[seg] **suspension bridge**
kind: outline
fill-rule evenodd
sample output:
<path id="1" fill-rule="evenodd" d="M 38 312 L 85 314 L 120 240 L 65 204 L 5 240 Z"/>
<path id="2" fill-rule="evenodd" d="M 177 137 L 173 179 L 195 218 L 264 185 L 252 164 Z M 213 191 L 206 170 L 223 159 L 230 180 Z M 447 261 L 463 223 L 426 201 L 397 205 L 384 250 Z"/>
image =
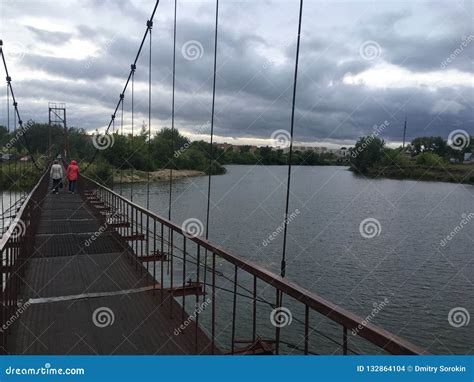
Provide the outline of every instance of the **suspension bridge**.
<path id="1" fill-rule="evenodd" d="M 287 229 L 285 224 L 280 274 L 275 274 L 210 242 L 209 229 L 212 178 L 209 171 L 205 231 L 202 236 L 173 223 L 171 198 L 174 167 L 170 165 L 168 217 L 150 211 L 150 179 L 148 175 L 146 206 L 133 202 L 133 182 L 130 196 L 108 187 L 95 179 L 80 173 L 76 195 L 61 189 L 58 195 L 52 194 L 49 173 L 53 157 L 51 146 L 42 158 L 30 150 L 26 125 L 22 120 L 5 54 L 9 47 L 6 41 L 0 48 L 7 84 L 7 118 L 9 132 L 12 106 L 14 141 L 3 150 L 9 160 L 12 146 L 21 144 L 31 160 L 23 162 L 2 160 L 2 177 L 11 177 L 17 187 L 4 190 L 2 201 L 2 236 L 0 242 L 2 286 L 0 291 L 1 313 L 0 347 L 3 354 L 290 354 L 358 354 L 362 353 L 425 354 L 424 350 L 299 286 L 285 278 L 286 265 Z M 148 143 L 151 137 L 152 113 L 152 38 L 153 22 L 160 3 L 156 1 L 137 52 L 105 133 L 115 132 L 116 120 L 120 119 L 122 133 L 125 96 L 129 91 L 133 126 L 134 104 L 134 78 L 137 70 L 148 71 Z M 291 185 L 291 162 L 303 4 L 299 1 L 299 23 L 295 31 L 296 49 L 292 109 L 289 133 L 291 137 L 289 155 L 285 216 L 288 216 Z M 215 16 L 212 101 L 209 167 L 212 163 L 218 48 L 219 0 L 216 0 Z M 174 130 L 177 0 L 174 4 L 173 87 L 171 128 Z M 36 184 L 30 188 L 18 187 L 17 180 L 27 171 L 38 175 Z M 64 109 L 65 142 L 60 164 L 66 167 L 69 157 Z M 148 46 L 147 66 L 139 69 L 136 64 Z M 98 148 L 87 162 L 87 168 L 95 165 Z M 285 319 L 293 322 L 292 326 L 285 326 Z M 176 149 L 172 140 L 171 152 Z"/>

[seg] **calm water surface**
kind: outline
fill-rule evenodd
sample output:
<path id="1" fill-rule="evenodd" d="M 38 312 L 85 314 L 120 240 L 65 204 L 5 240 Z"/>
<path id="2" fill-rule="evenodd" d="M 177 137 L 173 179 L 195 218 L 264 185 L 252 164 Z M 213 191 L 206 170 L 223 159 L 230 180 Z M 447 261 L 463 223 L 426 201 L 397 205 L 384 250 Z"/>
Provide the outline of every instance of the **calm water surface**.
<path id="1" fill-rule="evenodd" d="M 287 278 L 327 299 L 363 317 L 370 315 L 375 304 L 379 304 L 386 298 L 388 302 L 371 321 L 433 353 L 471 353 L 474 336 L 471 326 L 456 328 L 448 323 L 448 314 L 452 308 L 463 307 L 474 315 L 474 266 L 473 259 L 474 237 L 474 219 L 463 226 L 444 247 L 439 243 L 459 226 L 464 216 L 474 213 L 474 186 L 443 183 L 388 180 L 370 180 L 356 176 L 343 167 L 294 167 L 290 209 L 295 215 L 288 227 Z M 273 240 L 263 243 L 283 222 L 287 167 L 273 166 L 228 166 L 226 175 L 212 177 L 212 191 L 210 240 L 236 255 L 253 261 L 275 272 L 279 272 L 283 234 L 275 234 Z M 172 220 L 179 224 L 191 217 L 205 221 L 207 185 L 206 176 L 175 181 L 173 189 Z M 168 214 L 168 182 L 152 184 L 150 209 L 164 216 Z M 364 238 L 360 232 L 360 223 L 367 218 L 377 219 L 380 224 L 379 236 Z M 146 185 L 135 185 L 133 193 L 135 202 L 145 205 Z M 123 185 L 124 196 L 130 197 L 130 186 Z M 330 352 L 328 347 L 322 352 Z"/>

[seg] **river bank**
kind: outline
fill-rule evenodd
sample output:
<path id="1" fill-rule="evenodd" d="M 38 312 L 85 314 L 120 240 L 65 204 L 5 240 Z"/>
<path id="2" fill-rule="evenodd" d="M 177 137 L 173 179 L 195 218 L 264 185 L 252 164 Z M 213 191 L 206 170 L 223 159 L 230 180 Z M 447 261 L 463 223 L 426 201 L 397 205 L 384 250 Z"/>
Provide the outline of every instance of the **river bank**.
<path id="1" fill-rule="evenodd" d="M 474 184 L 474 163 L 472 164 L 451 164 L 440 166 L 426 166 L 422 165 L 398 166 L 382 166 L 370 167 L 365 175 L 371 178 L 411 179 L 413 180 L 432 181 L 456 183 Z"/>
<path id="2" fill-rule="evenodd" d="M 118 170 L 114 170 L 113 179 L 114 183 L 123 183 L 125 184 L 132 183 L 148 182 L 148 174 L 146 171 L 142 171 L 134 170 L 132 175 L 132 171 L 127 169 L 122 171 Z M 207 175 L 203 171 L 191 170 L 173 170 L 172 175 L 174 179 L 179 179 L 191 177 L 195 177 Z M 159 170 L 150 172 L 150 181 L 154 182 L 157 181 L 164 181 L 170 179 L 170 170 L 168 169 Z"/>

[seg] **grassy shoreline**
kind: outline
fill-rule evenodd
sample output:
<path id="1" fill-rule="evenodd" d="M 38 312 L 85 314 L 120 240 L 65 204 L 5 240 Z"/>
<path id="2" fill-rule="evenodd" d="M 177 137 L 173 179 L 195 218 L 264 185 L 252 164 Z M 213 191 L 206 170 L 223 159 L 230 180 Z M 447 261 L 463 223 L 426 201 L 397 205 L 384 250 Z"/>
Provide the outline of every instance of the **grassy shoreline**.
<path id="1" fill-rule="evenodd" d="M 447 164 L 449 165 L 437 166 L 413 165 L 401 167 L 397 166 L 390 166 L 384 167 L 378 166 L 369 168 L 365 175 L 371 178 L 386 178 L 403 180 L 406 179 L 424 181 L 432 181 L 469 184 L 474 185 L 474 164 Z"/>
<path id="2" fill-rule="evenodd" d="M 148 173 L 145 171 L 134 170 L 132 179 L 132 171 L 127 169 L 122 171 L 118 170 L 114 170 L 113 177 L 114 183 L 124 183 L 122 184 L 148 182 Z M 180 179 L 190 177 L 194 177 L 207 175 L 202 171 L 190 170 L 173 170 L 173 179 Z M 170 176 L 170 170 L 168 169 L 159 170 L 150 172 L 150 181 L 154 182 L 157 181 L 164 181 L 169 180 Z"/>

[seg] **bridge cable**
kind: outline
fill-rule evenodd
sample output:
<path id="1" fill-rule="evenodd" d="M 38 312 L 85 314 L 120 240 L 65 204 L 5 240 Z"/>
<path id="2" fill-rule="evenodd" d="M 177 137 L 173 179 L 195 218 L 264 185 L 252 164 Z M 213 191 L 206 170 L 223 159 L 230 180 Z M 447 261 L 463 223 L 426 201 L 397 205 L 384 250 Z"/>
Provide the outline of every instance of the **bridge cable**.
<path id="1" fill-rule="evenodd" d="M 177 0 L 174 0 L 174 14 L 173 37 L 173 52 L 172 75 L 172 112 L 171 135 L 171 155 L 174 156 L 174 146 L 175 108 L 175 86 L 176 64 L 176 41 L 177 19 Z M 173 162 L 170 160 L 169 191 L 169 197 L 168 218 L 171 222 L 172 198 L 173 172 Z"/>
<path id="2" fill-rule="evenodd" d="M 150 29 L 148 26 L 148 22 L 152 23 L 158 6 L 159 4 L 159 0 L 157 0 L 149 20 L 147 22 L 147 27 L 144 34 L 138 50 L 132 65 L 135 69 L 139 58 Z M 125 94 L 132 76 L 134 70 L 131 66 L 131 69 L 128 76 L 123 89 L 120 94 Z M 93 156 L 91 161 L 88 165 L 84 171 L 85 172 L 90 165 L 94 162 L 100 150 L 96 148 Z M 112 119 L 111 119 L 106 129 L 105 134 L 108 133 L 112 124 Z M 118 110 L 120 105 L 121 99 L 117 103 L 114 112 L 114 116 Z"/>
<path id="3" fill-rule="evenodd" d="M 217 53 L 218 31 L 219 2 L 219 0 L 216 0 L 215 21 L 214 44 L 213 80 L 212 97 L 211 120 L 210 132 L 209 163 L 208 186 L 207 199 L 206 222 L 206 226 L 205 237 L 207 241 L 209 238 L 210 207 L 211 195 L 211 180 L 213 160 L 213 142 L 214 130 L 215 108 L 216 81 L 217 67 Z M 204 289 L 207 279 L 207 268 L 208 252 L 206 248 L 205 255 L 204 282 Z M 203 299 L 205 295 L 205 289 L 204 292 Z"/>
<path id="4" fill-rule="evenodd" d="M 152 83 L 151 85 L 152 77 L 152 29 L 153 23 L 150 19 L 147 23 L 149 30 L 149 60 L 148 65 L 149 63 L 148 84 L 148 140 L 147 144 L 148 150 L 147 183 L 147 194 L 146 209 L 149 210 L 150 186 L 150 178 L 151 156 L 151 95 Z"/>
<path id="5" fill-rule="evenodd" d="M 294 131 L 295 109 L 296 99 L 297 81 L 299 61 L 300 42 L 301 34 L 303 0 L 300 1 L 297 42 L 293 85 L 292 108 L 291 117 L 290 140 L 290 145 L 288 159 L 287 187 L 286 194 L 285 219 L 283 242 L 283 248 L 281 266 L 281 276 L 285 278 L 286 270 L 286 257 L 287 235 L 288 222 L 289 204 L 289 199 L 291 187 L 291 175 L 292 163 L 293 143 Z"/>
<path id="6" fill-rule="evenodd" d="M 135 64 L 131 64 L 131 74 L 132 72 L 131 79 L 131 135 L 130 148 L 130 152 L 133 153 L 134 145 L 134 78 L 135 74 L 136 66 Z M 131 176 L 130 195 L 130 199 L 133 203 L 133 194 L 134 170 L 134 166 L 132 163 L 131 170 Z"/>
<path id="7" fill-rule="evenodd" d="M 0 43 L 0 54 L 2 58 L 3 63 L 6 75 L 7 83 L 11 94 L 14 107 L 14 115 L 18 118 L 18 122 L 20 126 L 22 132 L 22 136 L 25 143 L 25 147 L 29 154 L 37 170 L 41 171 L 41 169 L 38 165 L 34 156 L 29 147 L 27 136 L 27 129 L 23 129 L 23 122 L 21 118 L 16 99 L 11 82 L 11 77 L 10 77 L 7 65 L 4 54 L 2 45 Z"/>
<path id="8" fill-rule="evenodd" d="M 291 188 L 291 179 L 292 159 L 293 147 L 294 131 L 295 109 L 296 99 L 297 81 L 299 61 L 300 42 L 301 34 L 302 16 L 303 0 L 300 0 L 297 41 L 293 84 L 292 107 L 291 116 L 290 139 L 290 144 L 288 158 L 288 167 L 287 182 L 286 199 L 284 221 L 284 225 L 283 246 L 281 264 L 281 277 L 285 277 L 286 271 L 286 258 L 287 236 L 288 225 L 289 221 L 288 217 L 289 211 L 289 199 Z M 283 291 L 277 291 L 277 309 L 280 309 L 283 303 Z M 279 352 L 280 328 L 277 326 L 276 333 L 276 354 L 280 353 Z"/>
<path id="9" fill-rule="evenodd" d="M 124 139 L 123 131 L 124 119 L 124 94 L 121 94 L 120 97 L 122 101 L 121 104 L 121 134 L 122 138 L 120 139 Z M 120 195 L 123 196 L 123 164 L 120 168 Z"/>

